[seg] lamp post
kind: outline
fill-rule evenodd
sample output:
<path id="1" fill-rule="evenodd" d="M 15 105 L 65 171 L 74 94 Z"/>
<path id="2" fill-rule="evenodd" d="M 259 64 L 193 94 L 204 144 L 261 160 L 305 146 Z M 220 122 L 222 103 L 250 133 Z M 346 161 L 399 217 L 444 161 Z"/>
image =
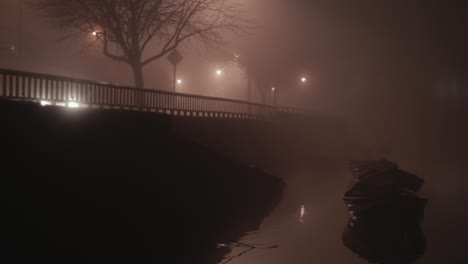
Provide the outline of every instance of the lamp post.
<path id="1" fill-rule="evenodd" d="M 274 107 L 276 104 L 276 97 L 277 89 L 276 87 L 272 87 L 271 90 L 271 103 Z"/>
<path id="2" fill-rule="evenodd" d="M 242 56 L 238 53 L 233 53 L 232 56 L 232 60 L 237 66 L 243 70 L 247 82 L 246 85 L 247 85 L 246 90 L 246 98 L 247 102 L 251 103 L 252 101 L 252 75 L 251 70 L 248 64 L 248 61 L 243 58 L 246 56 Z M 250 104 L 249 106 L 249 113 L 250 111 Z"/>

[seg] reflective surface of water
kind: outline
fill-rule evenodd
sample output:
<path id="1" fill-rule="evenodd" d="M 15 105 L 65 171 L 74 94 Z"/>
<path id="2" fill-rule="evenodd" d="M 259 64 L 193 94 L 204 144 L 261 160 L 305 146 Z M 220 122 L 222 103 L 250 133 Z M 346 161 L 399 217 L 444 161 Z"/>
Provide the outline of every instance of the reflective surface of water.
<path id="1" fill-rule="evenodd" d="M 288 186 L 284 199 L 275 211 L 267 218 L 258 232 L 247 235 L 242 242 L 247 244 L 272 245 L 278 244 L 278 248 L 258 248 L 232 260 L 230 263 L 241 264 L 326 263 L 337 264 L 341 263 L 354 264 L 369 263 L 365 256 L 356 254 L 346 243 L 343 234 L 347 227 L 349 215 L 341 198 L 350 175 L 347 169 L 347 161 L 343 160 L 317 161 L 291 172 L 287 180 Z M 462 157 L 457 159 L 440 157 L 420 157 L 416 159 L 394 159 L 402 169 L 423 177 L 426 181 L 420 193 L 429 200 L 425 210 L 425 216 L 420 231 L 418 228 L 403 232 L 406 240 L 414 240 L 410 244 L 414 248 L 406 248 L 408 254 L 415 254 L 416 262 L 407 262 L 421 264 L 456 263 L 468 263 L 467 223 L 468 217 L 465 191 L 467 190 L 465 177 L 468 173 L 468 166 L 463 161 Z M 388 223 L 379 229 L 381 237 L 386 237 L 386 241 L 381 241 L 390 251 L 401 245 L 401 242 L 394 241 L 388 236 L 400 231 L 398 223 Z M 384 263 L 404 263 L 395 260 Z M 372 245 L 367 245 L 366 250 L 372 250 Z M 233 255 L 240 249 L 234 248 Z"/>

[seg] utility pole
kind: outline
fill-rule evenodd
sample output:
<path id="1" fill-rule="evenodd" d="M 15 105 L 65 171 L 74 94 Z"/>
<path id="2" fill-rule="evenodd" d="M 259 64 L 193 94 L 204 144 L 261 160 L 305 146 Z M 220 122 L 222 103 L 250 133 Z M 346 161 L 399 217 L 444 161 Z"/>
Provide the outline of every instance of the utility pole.
<path id="1" fill-rule="evenodd" d="M 278 91 L 276 87 L 272 87 L 271 92 L 271 104 L 274 106 L 276 106 L 276 101 L 277 91 Z"/>
<path id="2" fill-rule="evenodd" d="M 249 103 L 248 110 L 249 114 L 252 113 L 251 105 L 252 101 L 252 85 L 251 74 L 249 69 L 248 67 L 246 71 L 247 77 L 247 84 L 248 102 Z"/>
<path id="3" fill-rule="evenodd" d="M 251 79 L 251 75 L 249 71 L 247 69 L 247 89 L 248 97 L 247 99 L 250 104 L 252 102 L 251 93 L 251 85 L 252 87 Z"/>
<path id="4" fill-rule="evenodd" d="M 177 65 L 183 60 L 183 56 L 176 50 L 172 51 L 167 58 L 173 65 L 173 75 L 174 73 L 173 80 L 173 92 L 176 92 L 177 80 Z"/>
<path id="5" fill-rule="evenodd" d="M 18 22 L 16 46 L 18 56 L 23 54 L 23 30 L 24 30 L 23 26 L 24 22 L 23 23 L 24 13 L 24 0 L 18 0 Z"/>

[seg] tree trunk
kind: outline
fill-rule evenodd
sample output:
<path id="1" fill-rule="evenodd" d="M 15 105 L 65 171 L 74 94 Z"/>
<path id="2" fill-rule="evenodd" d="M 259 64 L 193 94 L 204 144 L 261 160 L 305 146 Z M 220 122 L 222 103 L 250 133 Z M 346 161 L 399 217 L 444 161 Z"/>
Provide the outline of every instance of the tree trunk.
<path id="1" fill-rule="evenodd" d="M 142 65 L 139 63 L 135 63 L 131 65 L 133 71 L 135 84 L 135 88 L 140 89 L 144 88 L 144 81 L 143 76 Z M 134 102 L 135 106 L 141 109 L 145 108 L 144 107 L 144 96 L 143 92 L 141 92 L 137 91 L 134 97 Z"/>
<path id="2" fill-rule="evenodd" d="M 134 77 L 135 87 L 138 88 L 144 88 L 143 68 L 143 67 L 140 63 L 135 63 L 131 65 L 133 71 Z"/>

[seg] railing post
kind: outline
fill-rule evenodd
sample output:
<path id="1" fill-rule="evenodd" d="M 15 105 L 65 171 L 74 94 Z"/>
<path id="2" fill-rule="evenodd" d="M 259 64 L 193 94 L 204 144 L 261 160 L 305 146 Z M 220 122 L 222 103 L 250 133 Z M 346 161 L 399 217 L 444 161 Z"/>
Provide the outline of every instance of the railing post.
<path id="1" fill-rule="evenodd" d="M 21 76 L 20 78 L 21 82 L 21 88 L 20 86 L 21 92 L 21 97 L 23 97 L 24 99 L 25 95 L 25 78 L 26 78 L 25 76 Z"/>
<path id="2" fill-rule="evenodd" d="M 7 91 L 6 87 L 7 85 L 6 78 L 6 74 L 1 74 L 2 80 L 2 96 L 6 96 L 7 95 Z"/>
<path id="3" fill-rule="evenodd" d="M 76 102 L 80 102 L 81 104 L 81 93 L 82 83 L 77 82 L 76 85 L 75 100 Z"/>
<path id="4" fill-rule="evenodd" d="M 9 77 L 9 96 L 13 96 L 14 95 L 13 90 L 13 76 L 11 75 L 7 76 Z"/>
<path id="5" fill-rule="evenodd" d="M 49 98 L 50 100 L 51 88 L 51 80 L 49 79 L 45 79 L 45 92 L 44 99 L 48 100 Z"/>
<path id="6" fill-rule="evenodd" d="M 18 75 L 15 75 L 15 95 L 16 97 L 20 97 L 20 79 Z"/>
<path id="7" fill-rule="evenodd" d="M 28 98 L 31 99 L 33 98 L 32 82 L 32 77 L 28 77 L 27 79 L 28 85 L 27 83 Z"/>
<path id="8" fill-rule="evenodd" d="M 64 82 L 65 81 L 61 80 L 59 82 L 58 97 L 59 102 L 60 101 L 64 101 Z"/>

